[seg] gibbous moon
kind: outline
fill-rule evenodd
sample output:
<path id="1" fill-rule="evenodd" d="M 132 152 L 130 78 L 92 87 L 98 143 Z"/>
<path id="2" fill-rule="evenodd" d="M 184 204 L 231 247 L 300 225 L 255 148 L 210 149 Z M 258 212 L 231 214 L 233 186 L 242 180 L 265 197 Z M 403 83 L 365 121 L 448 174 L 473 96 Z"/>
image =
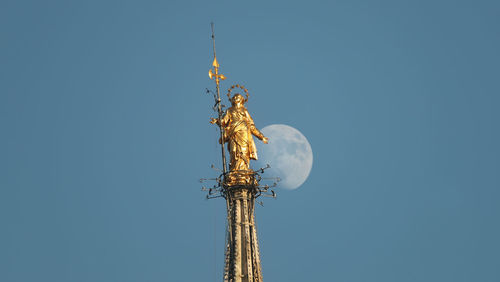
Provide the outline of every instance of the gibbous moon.
<path id="1" fill-rule="evenodd" d="M 272 167 L 264 171 L 263 177 L 279 177 L 281 180 L 277 186 L 285 189 L 295 189 L 302 185 L 308 177 L 312 167 L 313 157 L 311 146 L 305 136 L 299 131 L 291 126 L 280 124 L 275 124 L 264 127 L 261 131 L 269 140 L 268 145 L 256 140 L 258 155 L 258 159 L 254 164 L 254 169 L 264 167 L 268 164 Z"/>

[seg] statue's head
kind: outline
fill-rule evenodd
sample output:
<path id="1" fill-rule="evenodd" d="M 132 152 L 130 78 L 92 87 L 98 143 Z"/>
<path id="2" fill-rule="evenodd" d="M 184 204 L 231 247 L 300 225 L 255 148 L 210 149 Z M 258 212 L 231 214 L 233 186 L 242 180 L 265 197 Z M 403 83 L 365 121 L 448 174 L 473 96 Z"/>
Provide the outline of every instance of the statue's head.
<path id="1" fill-rule="evenodd" d="M 240 94 L 238 93 L 234 95 L 231 100 L 233 106 L 239 105 L 237 104 L 243 105 L 243 104 L 245 100 L 243 96 Z"/>

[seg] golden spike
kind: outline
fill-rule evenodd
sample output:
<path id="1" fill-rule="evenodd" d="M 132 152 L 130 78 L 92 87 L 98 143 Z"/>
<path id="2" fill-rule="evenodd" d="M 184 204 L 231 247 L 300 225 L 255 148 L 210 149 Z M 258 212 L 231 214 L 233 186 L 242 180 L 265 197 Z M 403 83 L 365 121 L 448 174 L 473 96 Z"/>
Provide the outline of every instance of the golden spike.
<path id="1" fill-rule="evenodd" d="M 219 68 L 219 63 L 217 61 L 216 57 L 214 57 L 214 60 L 212 65 L 217 68 Z"/>

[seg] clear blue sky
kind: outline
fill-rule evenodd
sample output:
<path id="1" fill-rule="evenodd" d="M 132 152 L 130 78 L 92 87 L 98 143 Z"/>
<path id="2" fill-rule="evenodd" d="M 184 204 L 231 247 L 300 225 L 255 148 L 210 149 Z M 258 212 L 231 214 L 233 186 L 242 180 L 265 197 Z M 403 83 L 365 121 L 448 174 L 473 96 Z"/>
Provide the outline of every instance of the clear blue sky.
<path id="1" fill-rule="evenodd" d="M 245 85 L 252 94 L 248 107 L 258 127 L 276 123 L 288 124 L 300 130 L 310 141 L 314 154 L 313 169 L 307 182 L 296 191 L 278 191 L 278 200 L 268 200 L 256 210 L 265 281 L 412 282 L 500 282 L 500 90 L 500 4 L 496 1 L 53 1 L 1 1 L 0 6 L 0 280 L 4 282 L 100 282 L 221 281 L 225 217 L 223 200 L 206 201 L 197 179 L 216 175 L 209 164 L 220 165 L 216 128 L 208 123 L 213 101 L 203 90 L 214 85 L 206 76 L 212 60 L 210 21 L 216 22 L 217 48 L 222 72 L 228 77 L 224 89 L 237 82 Z"/>

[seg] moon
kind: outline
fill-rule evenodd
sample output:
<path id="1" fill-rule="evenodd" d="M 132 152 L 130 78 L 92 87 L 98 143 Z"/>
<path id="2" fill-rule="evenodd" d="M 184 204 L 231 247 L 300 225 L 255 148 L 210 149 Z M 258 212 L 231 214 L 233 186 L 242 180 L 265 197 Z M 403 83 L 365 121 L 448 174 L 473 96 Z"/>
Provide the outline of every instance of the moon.
<path id="1" fill-rule="evenodd" d="M 262 177 L 278 177 L 281 179 L 277 187 L 291 190 L 296 189 L 302 185 L 308 177 L 312 168 L 313 160 L 312 148 L 304 135 L 298 130 L 290 126 L 282 124 L 274 124 L 264 127 L 261 131 L 264 135 L 269 138 L 269 143 L 265 144 L 262 142 L 256 142 L 258 153 L 258 159 L 255 163 L 254 168 L 258 169 L 268 164 L 272 167 L 266 170 Z"/>

